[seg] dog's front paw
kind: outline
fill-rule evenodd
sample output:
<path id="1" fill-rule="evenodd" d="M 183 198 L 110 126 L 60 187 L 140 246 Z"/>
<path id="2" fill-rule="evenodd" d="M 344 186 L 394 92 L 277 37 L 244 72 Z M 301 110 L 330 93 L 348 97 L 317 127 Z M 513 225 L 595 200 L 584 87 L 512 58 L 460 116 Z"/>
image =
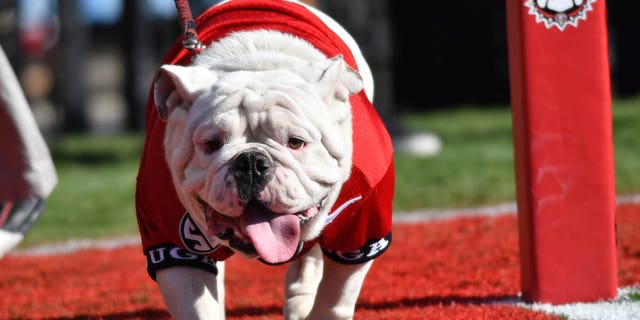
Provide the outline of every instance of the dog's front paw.
<path id="1" fill-rule="evenodd" d="M 284 310 L 284 316 L 286 320 L 301 320 L 306 319 L 310 312 L 312 308 L 314 303 L 315 295 L 311 294 L 307 295 L 300 295 L 292 296 L 287 299 L 285 303 Z"/>

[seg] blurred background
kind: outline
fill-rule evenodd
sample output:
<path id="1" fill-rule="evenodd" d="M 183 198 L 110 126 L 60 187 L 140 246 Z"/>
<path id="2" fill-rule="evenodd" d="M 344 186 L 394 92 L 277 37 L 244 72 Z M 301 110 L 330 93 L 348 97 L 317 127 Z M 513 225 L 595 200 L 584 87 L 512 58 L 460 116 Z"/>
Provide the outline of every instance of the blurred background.
<path id="1" fill-rule="evenodd" d="M 49 133 L 88 132 L 101 134 L 143 130 L 144 109 L 150 82 L 165 52 L 179 35 L 180 29 L 173 0 L 1 0 L 0 5 L 0 43 L 14 66 L 42 130 Z M 375 103 L 393 131 L 402 130 L 392 118 L 398 112 L 449 108 L 465 104 L 484 105 L 509 104 L 509 94 L 505 7 L 502 1 L 440 1 L 429 4 L 426 10 L 418 10 L 402 1 L 373 0 L 314 0 L 309 2 L 333 16 L 349 30 L 360 44 L 373 69 L 377 85 Z M 640 28 L 634 25 L 633 15 L 640 10 L 638 1 L 608 1 L 613 93 L 618 96 L 634 95 L 640 91 L 640 40 Z M 216 1 L 211 0 L 191 0 L 194 17 Z"/>

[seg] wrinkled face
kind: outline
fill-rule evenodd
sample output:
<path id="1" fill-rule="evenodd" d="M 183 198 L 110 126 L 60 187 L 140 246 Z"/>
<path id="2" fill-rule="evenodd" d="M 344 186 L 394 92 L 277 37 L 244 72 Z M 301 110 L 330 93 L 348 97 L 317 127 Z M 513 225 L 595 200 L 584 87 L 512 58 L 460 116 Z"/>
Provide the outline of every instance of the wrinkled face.
<path id="1" fill-rule="evenodd" d="M 166 157 L 178 195 L 189 212 L 211 240 L 224 244 L 251 257 L 259 257 L 270 263 L 280 263 L 288 260 L 295 254 L 301 241 L 309 240 L 316 237 L 324 226 L 325 219 L 351 169 L 351 123 L 348 97 L 354 90 L 341 74 L 349 71 L 342 62 L 334 59 L 321 64 L 311 64 L 300 70 L 279 70 L 218 72 L 199 67 L 166 67 L 158 79 L 167 83 L 157 84 L 156 96 L 167 97 L 158 99 L 160 114 L 168 116 L 165 143 Z"/>

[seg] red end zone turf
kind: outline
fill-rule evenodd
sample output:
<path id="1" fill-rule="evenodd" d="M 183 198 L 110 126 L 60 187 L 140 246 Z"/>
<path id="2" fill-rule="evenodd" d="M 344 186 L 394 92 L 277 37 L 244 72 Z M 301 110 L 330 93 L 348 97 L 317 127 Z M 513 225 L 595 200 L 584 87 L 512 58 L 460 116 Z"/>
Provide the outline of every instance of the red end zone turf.
<path id="1" fill-rule="evenodd" d="M 520 293 L 517 223 L 515 214 L 494 217 L 474 217 L 424 223 L 394 225 L 394 239 L 389 251 L 374 263 L 363 289 L 356 314 L 357 319 L 561 319 L 505 303 Z M 0 261 L 0 319 L 169 319 L 157 287 L 146 275 L 144 257 L 139 246 L 129 246 L 113 250 L 84 250 L 72 253 L 44 256 L 29 256 L 9 255 Z M 227 264 L 227 295 L 228 319 L 281 319 L 283 266 L 272 267 L 234 257 Z M 628 204 L 617 207 L 619 270 L 619 286 L 624 287 L 640 283 L 640 209 L 640 204 Z"/>

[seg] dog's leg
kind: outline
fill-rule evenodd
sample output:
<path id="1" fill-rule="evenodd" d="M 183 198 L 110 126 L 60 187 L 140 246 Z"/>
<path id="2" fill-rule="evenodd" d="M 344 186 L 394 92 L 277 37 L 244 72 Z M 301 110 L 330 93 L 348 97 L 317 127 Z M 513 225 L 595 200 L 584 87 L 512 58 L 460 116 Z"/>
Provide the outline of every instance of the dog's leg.
<path id="1" fill-rule="evenodd" d="M 349 265 L 336 262 L 324 256 L 324 265 L 323 276 L 318 288 L 314 305 L 310 314 L 307 319 L 352 319 L 355 312 L 355 306 L 364 280 L 369 269 L 373 262 L 372 260 L 362 264 Z"/>
<path id="2" fill-rule="evenodd" d="M 164 299 L 166 305 L 173 318 L 178 320 L 197 319 L 224 319 L 225 315 L 224 310 L 224 301 L 218 299 L 225 294 L 218 292 L 218 281 L 216 276 L 209 272 L 200 269 L 189 267 L 171 267 L 157 272 L 157 281 Z"/>
<path id="3" fill-rule="evenodd" d="M 215 263 L 218 270 L 218 273 L 216 277 L 218 298 L 216 300 L 220 307 L 221 319 L 226 319 L 225 298 L 225 291 L 226 293 L 224 282 L 225 284 L 225 274 L 226 266 L 224 261 L 220 261 Z"/>
<path id="4" fill-rule="evenodd" d="M 312 309 L 320 279 L 322 278 L 323 264 L 322 252 L 319 246 L 315 245 L 306 255 L 292 262 L 288 267 L 285 280 L 285 302 L 284 311 L 285 319 L 290 320 L 294 320 L 305 319 Z"/>

